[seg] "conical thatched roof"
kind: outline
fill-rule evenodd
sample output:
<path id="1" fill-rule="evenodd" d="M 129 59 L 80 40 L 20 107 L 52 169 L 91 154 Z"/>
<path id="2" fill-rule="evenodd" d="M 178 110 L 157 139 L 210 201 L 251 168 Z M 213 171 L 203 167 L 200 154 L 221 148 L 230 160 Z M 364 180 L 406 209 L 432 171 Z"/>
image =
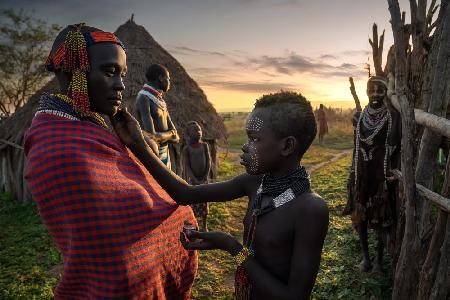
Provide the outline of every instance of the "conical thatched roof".
<path id="1" fill-rule="evenodd" d="M 180 63 L 155 41 L 143 26 L 137 25 L 133 20 L 129 20 L 118 28 L 116 33 L 126 46 L 128 71 L 125 81 L 126 89 L 124 93 L 125 102 L 131 107 L 134 103 L 135 98 L 145 81 L 145 71 L 148 66 L 154 63 L 162 64 L 169 70 L 171 77 L 171 90 L 165 95 L 171 117 L 179 131 L 183 132 L 184 125 L 187 121 L 194 120 L 198 121 L 204 129 L 204 136 L 208 138 L 222 139 L 226 137 L 226 131 L 222 120 L 199 86 L 187 73 Z M 24 131 L 29 127 L 37 107 L 39 98 L 43 91 L 55 91 L 58 86 L 55 77 L 43 88 L 30 98 L 26 105 L 1 123 L 0 130 L 0 141 L 5 140 L 22 145 Z M 0 142 L 0 150 L 8 145 Z"/>

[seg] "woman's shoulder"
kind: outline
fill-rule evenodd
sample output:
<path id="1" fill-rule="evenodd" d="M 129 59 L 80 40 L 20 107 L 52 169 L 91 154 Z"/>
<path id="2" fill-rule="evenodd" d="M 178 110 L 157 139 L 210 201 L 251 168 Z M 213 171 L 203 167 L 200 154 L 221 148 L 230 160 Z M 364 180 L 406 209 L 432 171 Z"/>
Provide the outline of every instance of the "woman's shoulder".
<path id="1" fill-rule="evenodd" d="M 70 152 L 77 150 L 89 149 L 94 150 L 100 145 L 120 151 L 124 150 L 125 148 L 118 138 L 104 128 L 97 125 L 89 121 L 72 120 L 67 118 L 55 115 L 42 113 L 35 116 L 30 127 L 25 134 L 24 144 L 26 155 L 32 148 L 43 148 L 52 151 L 63 149 Z"/>

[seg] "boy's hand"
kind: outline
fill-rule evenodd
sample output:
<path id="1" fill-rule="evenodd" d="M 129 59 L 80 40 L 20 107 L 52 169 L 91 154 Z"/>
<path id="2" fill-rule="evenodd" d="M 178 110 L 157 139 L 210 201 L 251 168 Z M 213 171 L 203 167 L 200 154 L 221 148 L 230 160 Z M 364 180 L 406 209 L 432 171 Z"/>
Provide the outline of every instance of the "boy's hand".
<path id="1" fill-rule="evenodd" d="M 126 109 L 119 110 L 115 115 L 110 118 L 112 124 L 115 131 L 124 144 L 130 148 L 145 144 L 144 135 L 143 137 L 142 131 L 138 122 Z"/>
<path id="2" fill-rule="evenodd" d="M 235 238 L 228 234 L 221 232 L 214 231 L 206 232 L 201 232 L 193 230 L 190 230 L 185 233 L 181 232 L 180 235 L 180 240 L 184 248 L 188 250 L 208 250 L 219 249 L 224 250 L 228 252 L 233 256 L 237 254 L 242 248 L 242 246 Z"/>

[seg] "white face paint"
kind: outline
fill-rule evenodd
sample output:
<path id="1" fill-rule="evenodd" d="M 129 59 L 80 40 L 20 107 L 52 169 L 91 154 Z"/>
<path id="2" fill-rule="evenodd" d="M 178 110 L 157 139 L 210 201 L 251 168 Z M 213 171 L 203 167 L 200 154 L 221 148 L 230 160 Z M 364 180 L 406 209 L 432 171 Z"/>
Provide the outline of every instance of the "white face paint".
<path id="1" fill-rule="evenodd" d="M 250 173 L 255 174 L 258 172 L 259 168 L 259 159 L 257 149 L 255 144 L 257 141 L 253 138 L 248 137 L 248 151 L 249 157 L 248 166 Z M 256 117 L 250 117 L 247 123 L 246 129 L 248 131 L 257 133 L 260 132 L 263 127 L 264 123 L 263 122 L 260 118 Z"/>
<path id="2" fill-rule="evenodd" d="M 247 123 L 246 130 L 249 131 L 259 132 L 262 128 L 263 126 L 263 122 L 260 118 L 256 117 L 250 117 L 250 118 Z"/>
<path id="3" fill-rule="evenodd" d="M 249 162 L 249 171 L 253 174 L 257 173 L 259 169 L 259 163 L 258 154 L 256 148 L 253 143 L 251 144 L 249 144 L 249 155 L 250 153 Z"/>

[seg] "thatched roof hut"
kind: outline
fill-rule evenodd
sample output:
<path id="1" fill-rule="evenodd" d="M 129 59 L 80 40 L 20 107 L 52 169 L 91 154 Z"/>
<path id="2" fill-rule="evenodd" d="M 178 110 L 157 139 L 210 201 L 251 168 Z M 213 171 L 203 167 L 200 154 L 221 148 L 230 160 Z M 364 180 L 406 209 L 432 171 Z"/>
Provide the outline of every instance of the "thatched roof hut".
<path id="1" fill-rule="evenodd" d="M 195 120 L 203 125 L 205 139 L 226 139 L 226 131 L 222 120 L 199 86 L 187 73 L 180 63 L 155 41 L 143 26 L 139 26 L 131 19 L 117 29 L 116 33 L 126 46 L 128 71 L 125 83 L 124 101 L 129 107 L 133 106 L 136 94 L 141 88 L 145 81 L 145 71 L 148 66 L 154 63 L 159 63 L 168 68 L 171 76 L 171 89 L 165 96 L 172 119 L 180 133 L 184 134 L 184 125 L 187 121 Z M 30 98 L 28 102 L 10 117 L 2 121 L 0 128 L 0 191 L 10 192 L 16 199 L 27 201 L 31 199 L 23 180 L 24 161 L 22 145 L 24 132 L 29 126 L 36 110 L 39 98 L 43 91 L 53 92 L 57 90 L 58 85 L 55 77 L 47 85 Z"/>

